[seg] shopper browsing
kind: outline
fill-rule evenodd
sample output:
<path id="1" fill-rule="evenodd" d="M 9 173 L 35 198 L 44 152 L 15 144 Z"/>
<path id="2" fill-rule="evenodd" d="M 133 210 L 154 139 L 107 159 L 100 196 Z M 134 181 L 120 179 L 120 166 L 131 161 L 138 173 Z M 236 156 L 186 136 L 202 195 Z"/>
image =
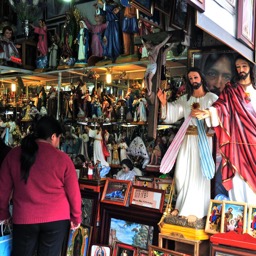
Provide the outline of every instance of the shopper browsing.
<path id="1" fill-rule="evenodd" d="M 73 163 L 69 157 L 58 149 L 62 129 L 60 123 L 52 117 L 44 116 L 36 124 L 34 133 L 27 136 L 22 140 L 21 145 L 11 150 L 4 160 L 0 170 L 0 185 L 1 189 L 0 198 L 0 220 L 5 220 L 11 218 L 8 209 L 9 200 L 12 193 L 13 209 L 13 214 L 12 218 L 13 226 L 13 249 L 12 256 L 32 256 L 37 250 L 37 255 L 46 256 L 55 256 L 60 254 L 64 239 L 68 234 L 69 227 L 74 228 L 79 227 L 81 220 L 81 197 L 76 172 Z"/>

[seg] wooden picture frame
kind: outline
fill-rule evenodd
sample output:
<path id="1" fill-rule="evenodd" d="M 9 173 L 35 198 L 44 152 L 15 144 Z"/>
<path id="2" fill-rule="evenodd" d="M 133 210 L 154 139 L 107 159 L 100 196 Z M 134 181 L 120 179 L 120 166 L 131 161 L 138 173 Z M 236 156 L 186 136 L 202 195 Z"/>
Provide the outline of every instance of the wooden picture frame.
<path id="1" fill-rule="evenodd" d="M 165 190 L 166 192 L 166 194 L 169 194 L 170 193 L 169 190 L 170 189 L 173 182 L 173 179 L 171 178 L 154 178 L 154 188 L 157 189 Z"/>
<path id="2" fill-rule="evenodd" d="M 163 17 L 162 13 L 158 10 L 154 10 L 154 14 L 150 16 L 149 16 L 142 12 L 137 9 L 136 11 L 137 17 L 137 19 L 149 24 L 162 30 L 163 30 Z"/>
<path id="3" fill-rule="evenodd" d="M 173 0 L 173 3 L 171 16 L 170 20 L 169 27 L 173 27 L 173 28 L 182 30 L 185 32 L 189 31 L 188 30 L 188 6 L 186 0 Z"/>
<path id="4" fill-rule="evenodd" d="M 89 225 L 95 227 L 96 227 L 97 221 L 97 212 L 95 212 L 95 209 L 98 209 L 99 205 L 100 197 L 100 193 L 96 192 L 93 191 L 88 189 L 85 189 L 80 191 L 81 192 L 82 202 L 82 224 L 85 225 Z"/>
<path id="5" fill-rule="evenodd" d="M 219 47 L 212 51 L 210 48 L 196 49 L 188 49 L 188 68 L 193 67 L 197 67 L 204 73 L 205 77 L 208 87 L 211 91 L 215 93 L 219 93 L 224 87 L 226 83 L 230 81 L 235 74 L 236 70 L 235 69 L 235 59 L 238 53 L 226 47 Z"/>
<path id="6" fill-rule="evenodd" d="M 164 204 L 163 210 L 165 210 L 168 205 L 171 204 L 172 197 L 174 193 L 175 187 L 173 183 L 175 181 L 171 178 L 154 178 L 154 188 L 156 189 L 160 189 L 165 191 L 165 195 Z"/>
<path id="7" fill-rule="evenodd" d="M 137 247 L 132 246 L 127 244 L 117 242 L 114 247 L 112 256 L 137 256 Z"/>
<path id="8" fill-rule="evenodd" d="M 205 11 L 205 0 L 187 0 L 187 3 L 193 7 L 197 10 L 202 13 L 203 12 Z"/>
<path id="9" fill-rule="evenodd" d="M 242 256 L 240 255 L 247 256 L 255 256 L 255 250 L 248 250 L 240 248 L 233 246 L 228 246 L 216 244 L 211 243 L 210 252 L 210 256 Z"/>
<path id="10" fill-rule="evenodd" d="M 73 255 L 73 254 L 76 249 L 76 253 L 79 255 L 82 255 L 87 256 L 89 252 L 89 248 L 92 234 L 92 231 L 93 227 L 80 224 L 82 225 L 78 228 L 74 230 L 70 230 L 69 237 L 68 241 L 67 246 L 66 256 Z"/>
<path id="11" fill-rule="evenodd" d="M 112 247 L 116 240 L 117 239 L 123 243 L 138 247 L 144 250 L 147 250 L 149 244 L 158 245 L 158 223 L 161 218 L 162 214 L 157 212 L 155 212 L 150 209 L 142 208 L 139 212 L 137 208 L 101 203 L 101 212 L 100 235 L 100 244 L 106 244 Z M 146 237 L 148 237 L 141 242 L 138 238 L 141 234 L 141 232 L 147 232 Z"/>
<path id="12" fill-rule="evenodd" d="M 138 248 L 137 251 L 137 256 L 148 256 L 148 250 L 146 250 Z"/>
<path id="13" fill-rule="evenodd" d="M 22 62 L 22 67 L 25 69 L 34 70 L 36 66 L 37 54 L 37 44 L 35 41 L 31 40 L 24 40 L 22 43 L 22 52 L 21 56 Z"/>
<path id="14" fill-rule="evenodd" d="M 56 20 L 60 19 L 64 17 L 66 12 L 67 11 L 71 8 L 70 3 L 61 2 L 57 0 L 47 0 L 46 3 L 46 7 L 45 20 L 48 21 Z"/>
<path id="15" fill-rule="evenodd" d="M 50 42 L 51 38 L 51 36 L 58 35 L 60 38 L 59 28 L 59 24 L 55 23 L 55 24 L 48 25 L 47 28 L 48 41 Z"/>
<path id="16" fill-rule="evenodd" d="M 236 10 L 237 0 L 234 1 L 234 0 L 233 1 L 229 0 L 215 0 L 215 2 L 216 2 L 226 10 L 233 15 L 237 14 L 236 13 Z"/>
<path id="17" fill-rule="evenodd" d="M 205 231 L 206 233 L 215 234 L 220 232 L 221 230 L 221 216 L 223 204 L 223 202 L 219 200 L 212 200 L 211 198 L 208 212 L 208 213 L 206 221 Z"/>
<path id="18" fill-rule="evenodd" d="M 244 0 L 242 1 L 238 1 L 238 9 L 239 11 L 237 15 L 237 39 L 239 40 L 249 47 L 249 48 L 254 49 L 255 43 L 255 14 L 256 0 Z"/>
<path id="19" fill-rule="evenodd" d="M 149 245 L 148 250 L 148 256 L 162 255 L 167 256 L 167 255 L 170 256 L 186 256 L 187 254 L 182 253 L 167 249 L 152 245 Z"/>
<path id="20" fill-rule="evenodd" d="M 172 1 L 168 0 L 157 0 L 159 1 L 155 1 L 155 9 L 158 10 L 166 15 L 170 16 L 172 7 Z"/>
<path id="21" fill-rule="evenodd" d="M 221 232 L 224 233 L 231 231 L 235 231 L 238 234 L 242 234 L 246 232 L 246 228 L 247 208 L 247 204 L 242 202 L 228 201 L 223 201 L 222 213 L 221 218 Z"/>
<path id="22" fill-rule="evenodd" d="M 106 245 L 98 244 L 93 244 L 92 246 L 91 244 L 90 255 L 91 256 L 99 256 L 97 255 L 104 256 L 112 256 L 112 247 Z"/>
<path id="23" fill-rule="evenodd" d="M 251 235 L 252 237 L 256 238 L 256 205 L 250 205 L 249 208 L 248 214 L 247 229 L 247 233 Z"/>
<path id="24" fill-rule="evenodd" d="M 133 0 L 131 3 L 132 5 L 140 11 L 149 16 L 152 16 L 153 14 L 153 1 L 151 0 Z"/>
<path id="25" fill-rule="evenodd" d="M 129 192 L 130 192 L 131 185 L 131 181 L 125 180 L 120 180 L 108 178 L 107 177 L 106 181 L 102 195 L 101 202 L 103 202 L 111 204 L 121 205 L 125 206 L 127 204 Z"/>
<path id="26" fill-rule="evenodd" d="M 144 207 L 149 208 L 158 212 L 162 213 L 163 211 L 164 200 L 165 190 L 150 188 L 138 186 L 133 186 L 131 191 L 130 202 L 130 206 L 139 208 Z"/>
<path id="27" fill-rule="evenodd" d="M 135 176 L 135 178 L 134 185 L 139 186 L 151 188 L 154 188 L 154 177 L 139 176 Z"/>

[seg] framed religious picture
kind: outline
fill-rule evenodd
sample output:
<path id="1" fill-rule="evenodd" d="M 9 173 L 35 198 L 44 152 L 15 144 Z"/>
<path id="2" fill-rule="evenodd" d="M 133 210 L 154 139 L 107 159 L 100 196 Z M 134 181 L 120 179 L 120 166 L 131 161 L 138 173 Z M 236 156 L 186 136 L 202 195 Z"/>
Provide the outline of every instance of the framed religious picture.
<path id="1" fill-rule="evenodd" d="M 234 231 L 238 234 L 242 234 L 246 232 L 247 226 L 246 228 L 247 208 L 247 204 L 243 202 L 227 201 L 223 201 L 222 213 L 221 218 L 221 232 L 224 233 L 232 231 Z"/>
<path id="2" fill-rule="evenodd" d="M 225 87 L 226 83 L 230 81 L 235 74 L 235 59 L 238 54 L 234 51 L 226 47 L 217 47 L 214 51 L 209 48 L 197 49 L 188 49 L 188 68 L 193 67 L 197 67 L 202 70 L 205 76 L 209 89 L 213 92 L 218 94 Z"/>
<path id="3" fill-rule="evenodd" d="M 62 18 L 65 16 L 65 12 L 69 10 L 70 6 L 70 3 L 66 2 L 61 2 L 57 0 L 47 0 L 46 3 L 46 21 L 50 21 Z"/>
<path id="4" fill-rule="evenodd" d="M 117 242 L 114 247 L 112 256 L 136 256 L 137 254 L 137 247 L 135 247 L 131 245 L 126 244 Z"/>
<path id="5" fill-rule="evenodd" d="M 171 178 L 154 178 L 154 188 L 163 190 L 164 191 L 165 191 L 164 201 L 164 205 L 163 210 L 165 210 L 167 206 L 167 205 L 171 205 L 172 203 L 175 187 L 174 180 Z"/>
<path id="6" fill-rule="evenodd" d="M 205 232 L 208 233 L 212 234 L 219 233 L 221 228 L 221 216 L 223 203 L 219 200 L 210 200 L 210 204 L 209 206 L 208 213 L 206 221 Z"/>
<path id="7" fill-rule="evenodd" d="M 237 0 L 215 0 L 215 2 L 216 2 L 226 10 L 233 15 L 237 14 L 236 13 L 236 8 Z"/>
<path id="8" fill-rule="evenodd" d="M 252 49 L 254 49 L 255 43 L 255 14 L 256 0 L 244 0 L 242 1 L 238 1 L 238 9 L 239 11 L 237 15 L 237 39 L 241 41 L 245 44 Z"/>
<path id="9" fill-rule="evenodd" d="M 150 208 L 150 209 L 158 211 L 162 213 L 163 212 L 164 198 L 165 191 L 160 189 L 156 189 L 138 186 L 133 186 L 131 191 L 130 202 L 130 206 L 141 208 L 142 207 Z"/>
<path id="10" fill-rule="evenodd" d="M 150 16 L 142 12 L 137 9 L 137 19 L 143 21 L 147 24 L 149 24 L 162 30 L 163 28 L 163 17 L 162 13 L 158 10 L 154 10 L 154 14 Z"/>
<path id="11" fill-rule="evenodd" d="M 172 11 L 170 20 L 169 27 L 173 27 L 173 28 L 182 30 L 185 32 L 189 31 L 188 30 L 188 21 L 189 19 L 188 14 L 189 14 L 188 10 L 187 1 L 185 0 L 174 0 L 173 3 Z"/>
<path id="12" fill-rule="evenodd" d="M 252 237 L 256 238 L 256 205 L 250 205 L 249 208 L 248 216 L 247 229 L 247 233 L 251 235 Z"/>
<path id="13" fill-rule="evenodd" d="M 135 176 L 135 178 L 134 185 L 139 186 L 151 188 L 154 188 L 154 177 L 139 176 Z"/>
<path id="14" fill-rule="evenodd" d="M 228 245 L 215 244 L 211 243 L 210 252 L 210 256 L 247 256 L 255 256 L 255 250 L 248 250 L 243 248 L 239 248 L 233 245 L 232 246 Z"/>
<path id="15" fill-rule="evenodd" d="M 114 246 L 115 242 L 118 241 L 123 244 L 127 244 L 145 250 L 147 250 L 149 244 L 158 245 L 158 223 L 161 218 L 162 214 L 159 212 L 154 211 L 151 209 L 142 207 L 138 212 L 138 208 L 121 206 L 122 205 L 114 205 L 103 203 L 101 203 L 101 221 L 100 225 L 101 229 L 100 234 L 100 244 L 106 244 L 110 246 Z"/>
<path id="16" fill-rule="evenodd" d="M 131 3 L 132 5 L 140 11 L 144 13 L 149 16 L 152 16 L 153 14 L 153 1 L 151 0 L 133 0 Z"/>
<path id="17" fill-rule="evenodd" d="M 164 255 L 169 256 L 185 256 L 188 254 L 186 254 L 163 248 L 157 246 L 149 245 L 148 250 L 148 256 Z"/>
<path id="18" fill-rule="evenodd" d="M 165 15 L 169 15 L 170 17 L 172 5 L 172 1 L 168 0 L 157 0 L 159 1 L 155 1 L 155 9 L 156 9 L 165 14 Z"/>
<path id="19" fill-rule="evenodd" d="M 66 256 L 73 255 L 82 255 L 86 256 L 88 255 L 91 238 L 92 232 L 92 227 L 90 226 L 85 225 L 81 224 L 82 225 L 78 228 L 74 230 L 70 230 L 68 242 L 67 247 Z"/>
<path id="20" fill-rule="evenodd" d="M 98 209 L 99 205 L 99 197 L 100 197 L 99 193 L 88 189 L 84 190 L 81 190 L 82 204 L 82 224 L 91 226 L 96 227 L 97 218 L 97 214 L 95 213 L 95 209 Z"/>
<path id="21" fill-rule="evenodd" d="M 101 202 L 110 203 L 108 204 L 125 205 L 127 204 L 128 197 L 130 190 L 131 185 L 131 181 L 124 180 L 120 180 L 107 178 L 102 195 Z"/>
<path id="22" fill-rule="evenodd" d="M 91 244 L 90 256 L 111 256 L 112 254 L 112 248 L 110 246 L 98 244 L 93 244 L 92 246 Z"/>
<path id="23" fill-rule="evenodd" d="M 187 3 L 192 6 L 197 10 L 201 12 L 204 12 L 205 10 L 205 0 L 187 0 Z M 224 1 L 226 0 L 221 0 Z"/>

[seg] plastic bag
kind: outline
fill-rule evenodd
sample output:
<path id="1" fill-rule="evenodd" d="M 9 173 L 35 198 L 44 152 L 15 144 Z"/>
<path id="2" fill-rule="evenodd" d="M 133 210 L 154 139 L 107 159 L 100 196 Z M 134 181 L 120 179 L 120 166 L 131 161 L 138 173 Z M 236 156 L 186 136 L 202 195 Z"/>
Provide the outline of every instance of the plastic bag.
<path id="1" fill-rule="evenodd" d="M 0 240 L 0 255 L 3 256 L 9 256 L 11 255 L 12 247 L 12 234 L 10 226 L 10 224 L 5 222 L 6 221 L 2 221 L 0 224 L 1 225 Z"/>

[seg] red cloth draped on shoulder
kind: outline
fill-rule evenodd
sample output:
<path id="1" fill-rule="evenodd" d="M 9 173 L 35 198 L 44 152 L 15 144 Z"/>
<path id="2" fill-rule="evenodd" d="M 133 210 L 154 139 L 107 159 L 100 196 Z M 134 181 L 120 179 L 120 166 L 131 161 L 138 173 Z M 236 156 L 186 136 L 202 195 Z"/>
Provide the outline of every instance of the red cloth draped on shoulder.
<path id="1" fill-rule="evenodd" d="M 256 117 L 256 113 L 248 99 L 242 86 L 238 85 L 236 88 L 229 83 L 223 91 L 217 101 L 213 105 L 217 110 L 220 121 L 220 125 L 214 128 L 219 142 L 220 150 L 222 157 L 222 179 L 224 187 L 228 190 L 232 189 L 232 179 L 236 172 L 247 182 L 254 192 L 256 192 Z"/>

